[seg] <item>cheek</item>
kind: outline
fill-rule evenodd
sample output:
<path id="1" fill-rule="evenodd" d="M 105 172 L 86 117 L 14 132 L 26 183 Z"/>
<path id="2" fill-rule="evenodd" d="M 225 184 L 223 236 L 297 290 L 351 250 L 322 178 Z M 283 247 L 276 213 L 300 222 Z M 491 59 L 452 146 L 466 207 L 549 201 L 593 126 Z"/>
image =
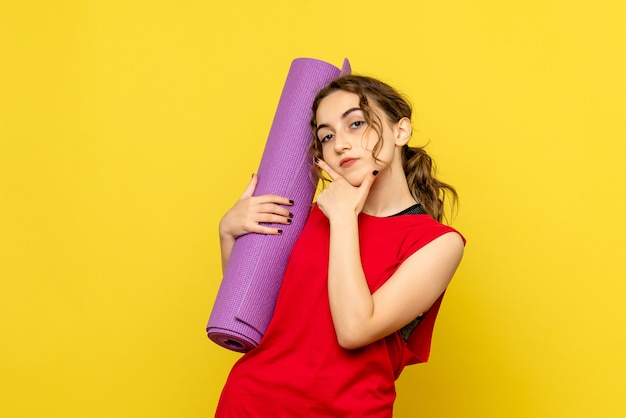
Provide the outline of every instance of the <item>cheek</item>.
<path id="1" fill-rule="evenodd" d="M 369 151 L 372 151 L 376 145 L 379 139 L 378 135 L 373 129 L 369 129 L 369 130 L 365 132 L 361 138 L 360 143 L 361 141 L 361 147 Z"/>
<path id="2" fill-rule="evenodd" d="M 387 165 L 391 163 L 394 158 L 395 150 L 395 146 L 392 141 L 386 140 L 388 141 L 381 141 L 382 144 L 378 152 L 377 159 L 379 164 L 383 164 Z"/>
<path id="3" fill-rule="evenodd" d="M 330 145 L 322 145 L 320 149 L 321 151 L 322 160 L 327 160 L 330 155 L 331 157 L 331 150 L 329 146 Z"/>

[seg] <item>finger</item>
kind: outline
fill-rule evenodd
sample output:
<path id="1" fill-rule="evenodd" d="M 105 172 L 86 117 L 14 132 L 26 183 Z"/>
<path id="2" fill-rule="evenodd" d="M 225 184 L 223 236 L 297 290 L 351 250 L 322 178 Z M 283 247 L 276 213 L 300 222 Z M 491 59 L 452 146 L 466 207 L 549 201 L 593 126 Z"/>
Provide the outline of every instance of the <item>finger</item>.
<path id="1" fill-rule="evenodd" d="M 280 228 L 264 226 L 263 225 L 255 224 L 256 225 L 252 226 L 248 229 L 250 234 L 251 233 L 255 233 L 267 235 L 279 235 L 283 233 L 283 230 Z"/>
<path id="2" fill-rule="evenodd" d="M 341 177 L 337 172 L 336 172 L 324 161 L 320 159 L 316 159 L 316 164 L 330 176 L 333 181 L 334 181 Z"/>
<path id="3" fill-rule="evenodd" d="M 278 205 L 285 205 L 290 206 L 294 204 L 293 200 L 286 197 L 270 194 L 267 195 L 255 196 L 255 202 L 259 204 L 265 204 L 270 203 Z"/>
<path id="4" fill-rule="evenodd" d="M 271 203 L 259 205 L 257 212 L 260 214 L 267 214 L 271 215 L 272 214 L 284 217 L 289 218 L 293 217 L 293 214 L 287 209 L 281 206 Z"/>
<path id="5" fill-rule="evenodd" d="M 284 216 L 273 214 L 261 214 L 256 217 L 256 221 L 259 223 L 272 224 L 283 224 L 288 225 L 292 223 L 292 218 L 288 216 Z"/>
<path id="6" fill-rule="evenodd" d="M 258 180 L 258 176 L 254 173 L 253 172 L 252 177 L 243 193 L 239 199 L 243 199 L 248 198 L 252 196 L 256 187 Z"/>
<path id="7" fill-rule="evenodd" d="M 374 170 L 374 171 L 366 175 L 363 181 L 359 187 L 359 189 L 367 193 L 368 193 L 372 186 L 379 172 L 378 170 Z"/>

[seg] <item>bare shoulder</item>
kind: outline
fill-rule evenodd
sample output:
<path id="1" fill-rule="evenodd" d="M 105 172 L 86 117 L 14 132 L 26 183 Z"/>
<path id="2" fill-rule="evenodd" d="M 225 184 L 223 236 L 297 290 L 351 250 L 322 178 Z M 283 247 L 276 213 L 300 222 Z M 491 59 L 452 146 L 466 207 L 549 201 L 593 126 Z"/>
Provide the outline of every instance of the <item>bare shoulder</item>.
<path id="1" fill-rule="evenodd" d="M 434 239 L 431 243 L 426 245 L 434 245 L 451 252 L 463 254 L 465 245 L 465 242 L 463 238 L 459 233 L 454 231 L 450 231 Z"/>
<path id="2" fill-rule="evenodd" d="M 416 305 L 422 305 L 422 310 L 416 313 L 424 312 L 444 290 L 452 278 L 463 257 L 465 243 L 463 237 L 455 231 L 449 231 L 437 237 L 408 257 L 392 277 L 397 284 L 402 293 L 414 294 Z"/>
<path id="3" fill-rule="evenodd" d="M 434 239 L 414 253 L 409 259 L 414 258 L 414 256 L 420 257 L 426 255 L 429 257 L 440 257 L 460 260 L 464 252 L 465 242 L 462 236 L 457 232 L 451 231 L 445 233 Z"/>

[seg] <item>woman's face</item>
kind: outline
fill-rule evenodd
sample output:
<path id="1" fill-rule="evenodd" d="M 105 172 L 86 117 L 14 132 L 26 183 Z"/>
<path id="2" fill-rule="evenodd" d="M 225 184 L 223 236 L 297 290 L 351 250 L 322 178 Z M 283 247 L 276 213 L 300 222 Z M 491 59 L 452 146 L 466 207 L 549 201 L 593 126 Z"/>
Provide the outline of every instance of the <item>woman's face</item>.
<path id="1" fill-rule="evenodd" d="M 372 105 L 372 110 L 376 113 L 382 122 L 383 135 L 383 142 L 376 160 L 372 154 L 372 150 L 379 139 L 378 133 L 366 123 L 363 112 L 359 104 L 359 97 L 354 93 L 338 90 L 325 97 L 320 103 L 316 112 L 317 130 L 316 139 L 322 143 L 322 152 L 323 160 L 334 170 L 354 186 L 359 186 L 365 177 L 374 170 L 381 170 L 388 166 L 394 158 L 395 142 L 393 138 L 394 126 L 378 107 Z"/>

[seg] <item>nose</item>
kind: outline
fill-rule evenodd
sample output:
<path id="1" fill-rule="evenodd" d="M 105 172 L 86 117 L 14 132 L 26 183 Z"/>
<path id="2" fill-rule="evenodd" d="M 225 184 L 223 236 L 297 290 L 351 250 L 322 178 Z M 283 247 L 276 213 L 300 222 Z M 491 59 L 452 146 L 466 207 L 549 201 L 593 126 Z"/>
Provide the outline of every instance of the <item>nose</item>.
<path id="1" fill-rule="evenodd" d="M 335 135 L 334 141 L 335 151 L 338 153 L 340 153 L 351 148 L 351 145 L 348 137 L 342 133 L 338 132 Z"/>

